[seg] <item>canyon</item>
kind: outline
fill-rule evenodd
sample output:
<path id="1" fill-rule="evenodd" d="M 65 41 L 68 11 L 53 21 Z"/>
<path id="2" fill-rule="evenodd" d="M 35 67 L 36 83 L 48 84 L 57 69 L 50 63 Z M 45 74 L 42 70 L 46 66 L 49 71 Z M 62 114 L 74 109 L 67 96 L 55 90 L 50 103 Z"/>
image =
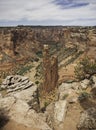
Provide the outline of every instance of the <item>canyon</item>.
<path id="1" fill-rule="evenodd" d="M 64 58 L 67 59 L 69 57 L 73 55 L 77 55 L 77 56 L 84 52 L 84 55 L 87 55 L 94 59 L 94 55 L 96 54 L 96 43 L 95 45 L 96 37 L 96 28 L 94 27 L 71 27 L 55 26 L 51 27 L 49 26 L 19 26 L 15 27 L 1 27 L 0 30 L 0 73 L 3 69 L 3 73 L 9 70 L 11 70 L 8 72 L 15 71 L 10 68 L 12 68 L 17 65 L 25 63 L 31 60 L 31 61 L 38 60 L 38 56 L 42 55 L 43 47 L 44 44 L 48 44 L 49 46 L 51 55 L 56 54 L 57 54 L 59 61 L 61 64 L 62 66 L 62 62 Z M 65 65 L 67 64 L 66 62 Z"/>
<path id="2" fill-rule="evenodd" d="M 88 57 L 92 62 L 96 63 L 96 27 L 90 27 L 72 26 L 68 27 L 60 26 L 20 26 L 15 27 L 0 27 L 0 119 L 1 123 L 0 126 L 2 130 L 18 130 L 16 129 L 25 130 L 70 130 L 68 129 L 77 130 L 91 130 L 96 129 L 96 93 L 96 74 L 93 75 L 80 81 L 76 80 L 75 69 L 81 59 Z"/>

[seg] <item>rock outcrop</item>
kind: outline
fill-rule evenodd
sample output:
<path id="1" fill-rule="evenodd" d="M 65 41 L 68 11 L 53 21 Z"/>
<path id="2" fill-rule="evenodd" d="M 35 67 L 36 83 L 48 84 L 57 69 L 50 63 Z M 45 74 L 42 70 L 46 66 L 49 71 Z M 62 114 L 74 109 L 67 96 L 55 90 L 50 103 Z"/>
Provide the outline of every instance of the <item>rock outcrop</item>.
<path id="1" fill-rule="evenodd" d="M 29 80 L 27 77 L 19 76 L 20 75 L 16 75 L 14 76 L 8 76 L 3 82 L 1 86 L 1 87 L 4 91 L 4 88 L 7 92 L 5 96 L 4 95 L 0 97 L 0 110 L 5 111 L 6 111 L 6 118 L 8 115 L 9 120 L 12 120 L 16 122 L 17 123 L 22 124 L 27 127 L 29 128 L 41 130 L 51 130 L 51 128 L 47 125 L 46 121 L 44 121 L 42 116 L 39 116 L 38 112 L 40 111 L 39 102 L 38 89 L 36 85 L 30 81 Z M 30 82 L 30 86 L 29 84 Z"/>
<path id="2" fill-rule="evenodd" d="M 92 81 L 94 85 L 92 86 L 96 88 L 96 76 L 92 76 Z"/>
<path id="3" fill-rule="evenodd" d="M 53 90 L 53 89 L 57 87 L 58 79 L 58 60 L 56 56 L 53 56 L 51 59 L 49 53 L 49 49 L 48 45 L 44 45 L 43 61 L 43 65 L 44 69 L 43 68 L 44 74 L 44 83 L 43 87 L 45 88 L 43 88 L 45 92 L 49 92 Z"/>
<path id="4" fill-rule="evenodd" d="M 24 77 L 19 75 L 13 75 L 15 76 L 11 75 L 13 76 L 7 76 L 5 80 L 3 82 L 1 86 L 1 89 L 5 90 L 7 92 L 6 96 L 10 96 L 20 100 L 22 100 L 29 104 L 30 106 L 31 107 L 37 111 L 39 111 L 39 104 L 38 89 L 37 87 L 33 82 L 29 81 L 28 77 Z"/>
<path id="5" fill-rule="evenodd" d="M 64 129 L 64 125 L 63 125 L 65 120 L 67 109 L 67 101 L 65 100 L 61 100 L 57 101 L 53 103 L 50 104 L 46 109 L 45 114 L 48 125 L 54 130 L 63 130 Z"/>
<path id="6" fill-rule="evenodd" d="M 8 97 L 0 99 L 0 109 L 4 111 L 7 111 L 7 115 L 5 116 L 8 116 L 10 120 L 14 120 L 16 122 L 20 124 L 22 124 L 27 127 L 30 128 L 35 129 L 37 128 L 41 130 L 51 130 L 51 129 L 47 124 L 47 123 L 43 121 L 42 117 L 39 116 L 37 112 L 36 114 L 36 111 L 31 108 L 30 107 L 25 101 L 18 99 L 17 99 L 13 97 Z"/>
<path id="7" fill-rule="evenodd" d="M 85 90 L 86 89 L 87 89 L 90 82 L 88 79 L 84 79 L 86 80 L 82 80 L 80 83 L 81 89 Z"/>
<path id="8" fill-rule="evenodd" d="M 54 122 L 53 120 L 54 124 L 54 129 L 57 130 L 64 130 L 64 120 L 66 115 L 67 109 L 67 101 L 65 100 L 60 100 L 56 102 L 55 101 L 54 112 Z"/>
<path id="9" fill-rule="evenodd" d="M 66 121 L 70 118 L 70 120 L 76 118 L 76 114 L 75 117 L 72 115 L 71 106 L 73 111 L 74 112 L 78 110 L 78 104 L 80 108 L 83 107 L 83 103 L 87 103 L 87 99 L 83 102 L 79 100 L 80 94 L 83 92 L 87 92 L 83 90 L 89 89 L 94 89 L 96 84 L 96 76 L 92 76 L 90 80 L 88 80 L 86 79 L 79 82 L 63 83 L 58 87 L 58 92 L 56 93 L 58 97 L 57 99 L 56 99 L 47 106 L 45 111 L 41 112 L 39 106 L 38 91 L 37 86 L 33 83 L 26 77 L 25 77 L 17 75 L 14 76 L 8 76 L 3 82 L 1 86 L 1 87 L 4 91 L 4 88 L 7 92 L 5 96 L 1 95 L 0 98 L 0 110 L 4 110 L 4 111 L 9 118 L 10 119 L 20 124 L 22 124 L 29 128 L 34 128 L 42 130 L 64 130 L 64 125 L 66 125 Z M 77 129 L 80 130 L 96 130 L 96 114 L 95 101 L 93 101 L 95 96 L 91 95 L 91 97 L 88 97 L 88 100 L 92 101 L 94 106 L 83 112 L 82 112 L 78 126 L 77 123 L 79 119 L 79 115 L 77 121 L 73 121 L 75 125 L 71 127 L 73 128 L 77 126 Z M 30 86 L 26 85 L 30 82 L 31 82 L 31 85 Z M 73 116 L 74 118 L 71 117 L 71 119 L 69 115 Z M 91 83 L 91 86 L 89 86 L 89 83 Z M 80 114 L 81 109 L 80 111 L 79 109 L 79 114 Z M 15 88 L 16 86 L 16 90 Z M 38 125 L 37 123 L 38 121 Z"/>
<path id="10" fill-rule="evenodd" d="M 90 108 L 82 113 L 80 119 L 80 121 L 77 127 L 78 129 L 79 130 L 96 130 L 96 108 L 92 107 L 94 108 Z"/>
<path id="11" fill-rule="evenodd" d="M 64 100 L 65 96 L 72 95 L 70 94 L 75 93 L 79 91 L 80 89 L 80 83 L 78 82 L 74 82 L 72 83 L 63 83 L 59 86 L 58 91 L 58 99 L 60 100 Z"/>
<path id="12" fill-rule="evenodd" d="M 25 77 L 17 75 L 13 75 L 11 76 L 7 76 L 7 77 L 3 82 L 1 86 L 1 89 L 7 89 L 7 91 L 8 93 L 22 90 L 29 88 L 34 85 L 33 84 L 31 81 L 29 81 L 28 77 Z"/>

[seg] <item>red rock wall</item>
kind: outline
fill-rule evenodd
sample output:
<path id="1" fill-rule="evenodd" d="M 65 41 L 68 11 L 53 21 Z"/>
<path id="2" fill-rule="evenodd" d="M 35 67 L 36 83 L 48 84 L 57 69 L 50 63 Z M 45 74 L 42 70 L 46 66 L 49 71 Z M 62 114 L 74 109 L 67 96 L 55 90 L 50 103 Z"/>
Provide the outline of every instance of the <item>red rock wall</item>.
<path id="1" fill-rule="evenodd" d="M 56 86 L 57 88 L 58 78 L 58 60 L 56 56 L 52 57 L 50 57 L 49 53 L 49 49 L 48 45 L 44 45 L 43 59 L 43 63 L 44 77 L 44 81 L 43 88 L 45 92 L 49 92 L 53 90 L 53 88 L 54 90 Z"/>

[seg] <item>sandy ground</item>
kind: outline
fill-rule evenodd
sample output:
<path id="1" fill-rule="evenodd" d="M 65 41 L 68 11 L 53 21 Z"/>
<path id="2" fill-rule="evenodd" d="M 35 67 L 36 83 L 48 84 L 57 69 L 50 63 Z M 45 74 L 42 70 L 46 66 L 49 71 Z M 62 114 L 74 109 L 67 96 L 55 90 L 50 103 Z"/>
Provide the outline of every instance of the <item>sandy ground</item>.
<path id="1" fill-rule="evenodd" d="M 60 82 L 63 81 L 74 79 L 75 74 L 74 73 L 74 67 L 77 65 L 75 64 L 71 64 L 66 67 L 62 67 L 59 71 L 59 80 Z"/>
<path id="2" fill-rule="evenodd" d="M 80 113 L 82 110 L 81 106 L 77 103 L 78 104 L 70 104 L 68 108 L 68 109 L 65 120 L 64 125 L 64 130 L 77 130 L 76 126 L 77 126 L 80 116 Z"/>
<path id="3" fill-rule="evenodd" d="M 37 63 L 38 62 L 33 62 L 33 64 L 34 68 L 33 66 L 31 70 L 30 68 L 30 72 L 28 72 L 24 75 L 27 77 L 33 82 L 35 83 L 36 79 L 35 80 L 36 68 L 39 64 L 39 62 Z"/>
<path id="4" fill-rule="evenodd" d="M 17 124 L 17 123 L 13 121 L 9 121 L 3 128 L 0 128 L 0 130 L 41 130 L 39 129 L 33 128 L 29 128 L 21 124 Z"/>

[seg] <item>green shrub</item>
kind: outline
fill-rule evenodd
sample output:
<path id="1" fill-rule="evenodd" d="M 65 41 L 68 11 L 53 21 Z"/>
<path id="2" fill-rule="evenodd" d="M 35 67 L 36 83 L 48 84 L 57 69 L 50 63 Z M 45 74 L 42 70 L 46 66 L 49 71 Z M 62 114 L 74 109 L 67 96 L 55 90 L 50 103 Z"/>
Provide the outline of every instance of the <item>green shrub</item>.
<path id="1" fill-rule="evenodd" d="M 44 113 L 45 112 L 47 107 L 50 103 L 47 101 L 46 102 L 45 100 L 44 105 L 41 109 L 42 112 Z"/>
<path id="2" fill-rule="evenodd" d="M 41 50 L 39 51 L 37 51 L 36 54 L 39 58 L 42 58 L 43 55 Z"/>
<path id="3" fill-rule="evenodd" d="M 36 68 L 36 72 L 34 78 L 35 76 L 36 81 L 38 79 L 42 79 L 43 72 L 42 63 L 40 63 Z"/>
<path id="4" fill-rule="evenodd" d="M 68 94 L 65 94 L 62 99 L 65 100 L 68 96 Z"/>
<path id="5" fill-rule="evenodd" d="M 47 101 L 44 102 L 44 107 L 46 108 L 50 103 Z"/>
<path id="6" fill-rule="evenodd" d="M 2 79 L 0 79 L 0 86 L 2 83 Z"/>
<path id="7" fill-rule="evenodd" d="M 85 92 L 81 92 L 78 98 L 79 101 L 82 101 L 88 99 L 90 96 L 90 94 L 84 91 Z"/>
<path id="8" fill-rule="evenodd" d="M 36 83 L 38 86 L 39 82 L 40 81 L 35 81 L 35 85 Z"/>
<path id="9" fill-rule="evenodd" d="M 96 62 L 95 61 L 91 61 L 88 57 L 83 59 L 82 59 L 77 65 L 75 68 L 75 74 L 77 79 L 82 80 L 86 78 L 88 79 L 94 74 L 96 74 Z"/>
<path id="10" fill-rule="evenodd" d="M 20 69 L 17 73 L 19 75 L 23 75 L 30 70 L 33 66 L 31 65 L 26 65 L 28 66 L 24 66 L 21 68 Z"/>

